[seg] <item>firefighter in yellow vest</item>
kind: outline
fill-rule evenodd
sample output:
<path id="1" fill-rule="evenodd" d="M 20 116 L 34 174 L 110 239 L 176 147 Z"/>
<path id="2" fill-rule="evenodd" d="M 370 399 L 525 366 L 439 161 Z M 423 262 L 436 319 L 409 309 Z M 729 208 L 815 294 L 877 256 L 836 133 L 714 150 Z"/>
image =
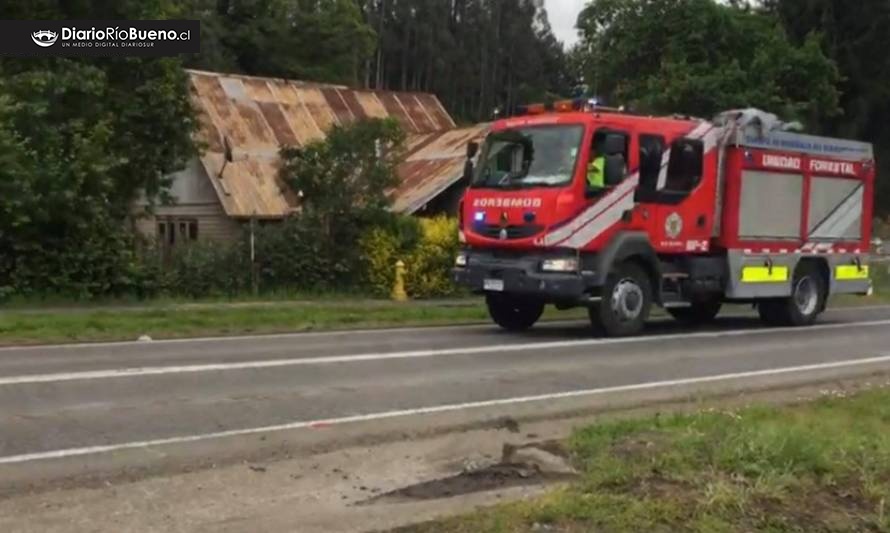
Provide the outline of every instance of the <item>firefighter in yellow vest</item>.
<path id="1" fill-rule="evenodd" d="M 589 188 L 594 189 L 601 189 L 605 187 L 605 160 L 604 156 L 596 154 L 589 161 L 587 172 L 587 180 Z"/>

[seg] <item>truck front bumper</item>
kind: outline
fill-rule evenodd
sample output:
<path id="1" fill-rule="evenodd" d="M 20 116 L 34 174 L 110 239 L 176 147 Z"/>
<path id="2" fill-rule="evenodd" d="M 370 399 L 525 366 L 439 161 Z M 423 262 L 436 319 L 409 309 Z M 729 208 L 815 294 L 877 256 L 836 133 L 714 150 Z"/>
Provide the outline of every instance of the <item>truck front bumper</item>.
<path id="1" fill-rule="evenodd" d="M 542 272 L 541 267 L 544 260 L 555 256 L 543 254 L 508 255 L 477 251 L 467 251 L 467 266 L 453 268 L 453 279 L 458 285 L 468 288 L 474 293 L 501 292 L 508 294 L 533 297 L 549 303 L 580 303 L 588 300 L 593 286 L 594 272 Z"/>

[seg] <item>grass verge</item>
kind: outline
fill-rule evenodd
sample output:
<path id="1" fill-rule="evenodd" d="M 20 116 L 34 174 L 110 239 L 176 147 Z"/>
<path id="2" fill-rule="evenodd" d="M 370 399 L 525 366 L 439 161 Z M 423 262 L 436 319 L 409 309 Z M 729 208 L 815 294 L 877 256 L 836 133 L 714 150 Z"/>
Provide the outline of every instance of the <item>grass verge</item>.
<path id="1" fill-rule="evenodd" d="M 450 306 L 438 306 L 373 302 L 352 303 L 344 302 L 300 304 L 274 303 L 253 304 L 176 306 L 137 309 L 55 310 L 46 312 L 16 311 L 0 313 L 0 344 L 49 343 L 82 341 L 133 340 L 144 334 L 156 338 L 174 338 L 213 335 L 227 335 L 303 331 L 329 329 L 427 324 L 431 325 L 478 321 L 485 317 L 485 308 L 477 302 Z"/>
<path id="2" fill-rule="evenodd" d="M 556 531 L 571 532 L 591 531 L 790 532 L 890 531 L 890 389 L 877 389 L 851 397 L 832 395 L 812 402 L 782 407 L 757 407 L 736 411 L 706 411 L 691 415 L 657 416 L 634 420 L 612 421 L 578 430 L 571 439 L 572 453 L 583 474 L 578 482 L 534 500 L 502 505 L 463 516 L 406 528 L 403 533 L 445 532 L 456 533 Z"/>
<path id="3" fill-rule="evenodd" d="M 202 336 L 229 335 L 398 326 L 440 325 L 489 322 L 481 297 L 443 301 L 418 301 L 401 304 L 379 300 L 361 300 L 354 296 L 340 294 L 328 296 L 314 296 L 298 301 L 274 299 L 262 302 L 243 300 L 190 302 L 160 301 L 135 304 L 100 302 L 80 307 L 51 301 L 38 305 L 26 302 L 17 302 L 0 312 L 0 345 L 123 340 L 132 340 L 144 334 L 156 338 L 176 338 Z M 849 306 L 890 303 L 890 265 L 882 265 L 874 270 L 876 295 L 869 298 L 843 296 L 832 300 L 831 306 Z M 550 319 L 579 319 L 587 316 L 584 310 L 558 312 L 551 308 L 544 316 Z"/>
<path id="4" fill-rule="evenodd" d="M 417 302 L 400 304 L 383 301 L 351 302 L 314 302 L 292 303 L 282 302 L 211 305 L 206 304 L 126 309 L 104 308 L 100 309 L 7 311 L 0 313 L 0 345 L 15 345 L 91 341 L 134 340 L 144 334 L 156 339 L 208 336 L 383 327 L 441 325 L 488 322 L 487 311 L 480 299 L 439 303 Z M 581 318 L 581 312 L 558 313 L 549 310 L 544 318 Z"/>

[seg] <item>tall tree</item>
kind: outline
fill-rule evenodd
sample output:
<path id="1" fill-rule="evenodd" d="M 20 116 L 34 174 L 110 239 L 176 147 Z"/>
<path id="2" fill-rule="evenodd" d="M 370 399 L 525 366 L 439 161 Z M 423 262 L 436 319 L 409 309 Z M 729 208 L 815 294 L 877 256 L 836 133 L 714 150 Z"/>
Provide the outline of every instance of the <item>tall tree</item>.
<path id="1" fill-rule="evenodd" d="M 877 193 L 878 207 L 883 214 L 890 214 L 890 168 L 890 128 L 885 127 L 890 120 L 890 56 L 885 51 L 890 43 L 886 32 L 890 25 L 890 3 L 886 0 L 864 0 L 842 3 L 835 0 L 766 0 L 765 9 L 779 17 L 793 40 L 798 43 L 817 38 L 826 54 L 836 62 L 842 76 L 840 83 L 840 105 L 843 111 L 839 115 L 822 117 L 818 124 L 824 132 L 870 141 L 876 144 L 878 171 Z"/>
<path id="2" fill-rule="evenodd" d="M 354 0 L 187 0 L 185 12 L 202 20 L 202 52 L 188 61 L 189 66 L 213 70 L 358 85 L 362 82 L 362 71 L 373 51 L 375 36 L 373 30 L 362 18 L 362 12 Z"/>
<path id="3" fill-rule="evenodd" d="M 566 93 L 565 61 L 562 47 L 552 34 L 542 0 L 363 0 L 362 5 L 367 21 L 380 32 L 376 57 L 367 65 L 371 72 L 365 77 L 373 87 L 384 89 L 429 91 L 438 94 L 449 110 L 463 120 L 489 119 L 494 108 L 508 108 L 524 101 L 550 98 Z"/>
<path id="4" fill-rule="evenodd" d="M 743 106 L 762 107 L 784 116 L 812 121 L 838 113 L 838 73 L 834 63 L 822 53 L 817 35 L 795 43 L 789 39 L 778 20 L 771 15 L 708 0 L 592 0 L 580 15 L 578 23 L 584 37 L 580 57 L 588 83 L 614 101 L 660 112 L 681 112 L 707 116 L 720 110 Z"/>
<path id="5" fill-rule="evenodd" d="M 2 59 L 0 65 L 0 157 L 5 163 L 0 172 L 0 264 L 0 294 L 14 286 L 20 291 L 71 291 L 86 295 L 106 292 L 127 286 L 132 257 L 124 221 L 135 198 L 143 189 L 153 195 L 167 187 L 168 175 L 181 167 L 193 151 L 191 136 L 194 126 L 184 72 L 178 59 L 92 58 Z M 164 18 L 170 14 L 163 1 L 83 1 L 62 3 L 38 0 L 32 3 L 5 4 L 0 9 L 0 18 L 84 19 Z"/>

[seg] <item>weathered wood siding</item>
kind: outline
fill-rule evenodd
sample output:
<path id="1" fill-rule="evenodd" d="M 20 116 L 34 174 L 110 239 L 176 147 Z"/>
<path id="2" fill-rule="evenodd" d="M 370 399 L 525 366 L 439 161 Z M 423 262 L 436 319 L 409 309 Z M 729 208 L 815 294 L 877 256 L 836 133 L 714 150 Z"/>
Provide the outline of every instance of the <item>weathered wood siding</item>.
<path id="1" fill-rule="evenodd" d="M 136 220 L 136 226 L 141 235 L 151 238 L 156 238 L 158 230 L 158 222 L 172 220 L 178 220 L 192 219 L 198 222 L 198 241 L 231 241 L 237 239 L 241 233 L 241 224 L 227 216 L 219 203 L 201 205 L 195 204 L 167 206 L 157 206 L 154 215 L 141 217 Z"/>
<path id="2" fill-rule="evenodd" d="M 241 235 L 241 224 L 226 214 L 211 183 L 203 167 L 198 160 L 194 158 L 183 171 L 174 174 L 170 192 L 175 202 L 171 205 L 156 205 L 153 214 L 147 214 L 146 207 L 148 203 L 144 199 L 138 202 L 134 209 L 134 224 L 138 232 L 149 239 L 157 238 L 159 222 L 194 220 L 198 225 L 198 241 L 232 241 Z"/>

